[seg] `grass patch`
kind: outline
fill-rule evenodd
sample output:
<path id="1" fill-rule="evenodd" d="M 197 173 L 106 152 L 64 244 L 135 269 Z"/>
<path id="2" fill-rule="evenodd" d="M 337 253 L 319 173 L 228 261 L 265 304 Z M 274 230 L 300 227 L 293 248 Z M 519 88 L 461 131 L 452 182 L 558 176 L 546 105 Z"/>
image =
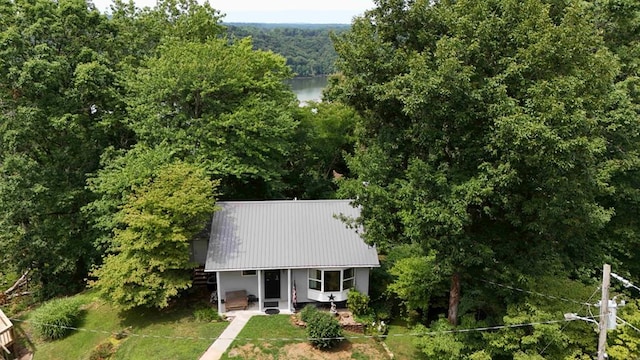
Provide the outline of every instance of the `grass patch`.
<path id="1" fill-rule="evenodd" d="M 46 360 L 69 359 L 88 360 L 99 346 L 105 347 L 107 343 L 113 343 L 113 355 L 110 359 L 125 359 L 130 360 L 145 359 L 187 359 L 191 360 L 199 358 L 211 344 L 214 338 L 220 335 L 229 323 L 225 322 L 215 323 L 196 321 L 192 314 L 197 303 L 191 304 L 189 299 L 184 299 L 184 304 L 167 311 L 145 310 L 119 312 L 111 306 L 98 298 L 96 294 L 90 292 L 77 295 L 87 304 L 84 308 L 85 314 L 77 327 L 99 331 L 75 331 L 64 339 L 48 342 L 36 340 L 29 346 L 35 350 L 34 360 Z M 27 334 L 32 334 L 29 322 L 20 324 Z M 113 335 L 122 332 L 130 334 L 120 340 L 116 339 Z M 185 339 L 185 337 L 193 337 L 202 339 Z M 28 322 L 30 314 L 26 314 L 26 319 Z"/>
<path id="2" fill-rule="evenodd" d="M 263 341 L 253 340 L 249 341 L 243 339 L 274 338 L 295 338 L 306 339 L 306 333 L 304 328 L 297 327 L 291 324 L 290 315 L 274 315 L 270 316 L 253 316 L 238 335 L 229 348 L 222 357 L 222 359 L 234 359 L 237 357 L 229 357 L 229 354 L 232 349 L 241 347 L 250 343 L 256 346 L 261 350 L 263 354 L 270 355 L 277 357 L 281 348 L 293 341 L 275 340 L 267 340 Z M 300 340 L 292 342 L 302 342 Z"/>
<path id="3" fill-rule="evenodd" d="M 34 360 L 54 360 L 62 358 L 69 359 L 88 359 L 93 349 L 106 339 L 110 338 L 110 333 L 119 330 L 119 320 L 112 308 L 103 302 L 97 299 L 95 295 L 90 293 L 75 296 L 87 304 L 85 307 L 86 313 L 78 324 L 78 328 L 99 329 L 108 333 L 81 331 L 75 331 L 65 338 L 60 340 L 47 342 L 39 340 L 34 340 L 33 346 L 35 349 Z M 27 333 L 32 333 L 30 325 L 27 322 L 24 327 Z M 28 314 L 26 320 L 31 320 L 30 314 Z"/>
<path id="4" fill-rule="evenodd" d="M 418 351 L 414 343 L 415 336 L 393 336 L 399 334 L 409 334 L 412 330 L 408 328 L 406 322 L 395 320 L 389 326 L 388 336 L 384 341 L 394 355 L 396 359 L 424 359 L 424 355 Z"/>
<path id="5" fill-rule="evenodd" d="M 359 338 L 342 341 L 335 349 L 324 351 L 313 348 L 306 339 L 306 333 L 305 329 L 293 325 L 289 315 L 276 315 L 272 316 L 253 316 L 221 359 L 229 360 L 246 359 L 252 358 L 259 359 L 296 359 L 300 360 L 311 359 L 328 359 L 383 360 L 388 359 L 382 347 L 377 341 L 367 338 Z M 344 336 L 362 336 L 362 334 L 344 332 Z M 276 338 L 286 338 L 291 340 L 269 340 Z"/>
<path id="6" fill-rule="evenodd" d="M 170 360 L 177 359 L 198 359 L 214 341 L 213 339 L 219 336 L 227 326 L 229 322 L 220 322 L 216 323 L 196 321 L 192 315 L 194 309 L 182 308 L 171 312 L 159 314 L 155 311 L 139 311 L 135 313 L 131 312 L 125 322 L 130 332 L 141 336 L 129 336 L 127 340 L 123 342 L 115 354 L 114 359 L 130 360 L 165 359 Z M 197 339 L 184 339 L 186 338 L 199 338 Z"/>

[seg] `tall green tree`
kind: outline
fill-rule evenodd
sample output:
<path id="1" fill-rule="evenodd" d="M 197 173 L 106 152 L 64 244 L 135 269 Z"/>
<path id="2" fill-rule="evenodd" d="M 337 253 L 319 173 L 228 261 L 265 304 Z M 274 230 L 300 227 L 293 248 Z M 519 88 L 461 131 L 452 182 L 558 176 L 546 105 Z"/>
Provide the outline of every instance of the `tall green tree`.
<path id="1" fill-rule="evenodd" d="M 83 207 L 83 211 L 90 220 L 90 224 L 96 229 L 97 235 L 94 241 L 96 248 L 102 253 L 112 247 L 114 231 L 122 228 L 120 212 L 135 189 L 142 186 L 151 178 L 157 177 L 160 170 L 177 160 L 174 153 L 167 146 L 161 146 L 154 148 L 149 148 L 143 145 L 138 145 L 128 150 L 122 149 L 118 150 L 111 148 L 107 149 L 102 155 L 101 168 L 88 179 L 88 187 L 97 199 Z"/>
<path id="2" fill-rule="evenodd" d="M 298 108 L 295 114 L 297 125 L 293 141 L 296 151 L 291 153 L 288 160 L 289 171 L 285 179 L 287 187 L 286 195 L 291 198 L 312 199 L 331 198 L 336 196 L 337 185 L 336 181 L 348 175 L 348 170 L 345 160 L 345 155 L 353 153 L 355 124 L 358 115 L 353 109 L 341 103 L 335 102 L 324 102 L 320 103 L 311 103 L 306 106 Z"/>
<path id="3" fill-rule="evenodd" d="M 361 205 L 366 239 L 383 249 L 398 243 L 417 243 L 435 254 L 437 263 L 450 277 L 448 319 L 455 325 L 462 281 L 472 272 L 511 279 L 515 276 L 589 267 L 600 261 L 602 244 L 596 235 L 610 220 L 615 210 L 601 200 L 616 190 L 611 165 L 624 157 L 614 150 L 618 141 L 632 141 L 629 147 L 637 151 L 637 139 L 611 129 L 634 129 L 639 119 L 628 88 L 618 85 L 620 65 L 596 26 L 590 4 L 571 0 L 563 7 L 554 7 L 540 0 L 429 1 L 379 0 L 376 8 L 355 19 L 350 32 L 335 39 L 342 76 L 330 93 L 358 109 L 363 119 L 358 123 L 356 153 L 348 163 L 356 178 L 344 182 L 343 191 Z"/>
<path id="4" fill-rule="evenodd" d="M 291 75 L 283 58 L 270 52 L 254 51 L 248 38 L 230 44 L 226 39 L 213 38 L 202 41 L 188 41 L 168 37 L 161 45 L 157 56 L 149 59 L 128 81 L 129 128 L 135 133 L 139 143 L 151 147 L 166 145 L 180 158 L 203 164 L 212 178 L 221 179 L 220 193 L 226 198 L 257 198 L 278 197 L 284 189 L 282 178 L 286 171 L 286 160 L 289 153 L 296 124 L 292 116 L 295 105 L 294 95 L 282 81 Z"/>
<path id="5" fill-rule="evenodd" d="M 118 135 L 106 120 L 119 100 L 119 90 L 114 84 L 115 61 L 110 41 L 117 33 L 106 18 L 83 0 L 17 0 L 0 2 L 0 205 L 2 209 L 0 216 L 0 260 L 21 272 L 30 268 L 34 283 L 40 283 L 46 297 L 77 288 L 97 255 L 92 247 L 92 231 L 79 209 L 93 198 L 85 186 L 86 174 L 97 169 L 100 152 Z"/>
<path id="6" fill-rule="evenodd" d="M 624 104 L 616 114 L 618 121 L 607 129 L 609 133 L 608 152 L 616 154 L 615 160 L 607 163 L 613 173 L 612 182 L 615 186 L 615 191 L 602 200 L 608 206 L 616 210 L 611 222 L 597 235 L 606 240 L 611 249 L 612 260 L 617 271 L 627 271 L 633 279 L 640 282 L 640 223 L 636 214 L 640 213 L 640 150 L 638 145 L 640 134 L 640 122 L 634 120 L 640 108 L 640 94 L 639 87 L 640 65 L 639 61 L 640 47 L 640 3 L 633 0 L 603 0 L 594 2 L 593 10 L 597 25 L 602 29 L 605 42 L 610 50 L 617 55 L 620 60 L 621 70 L 618 74 L 617 88 L 614 94 L 616 101 Z"/>
<path id="7" fill-rule="evenodd" d="M 113 252 L 104 259 L 104 264 L 92 273 L 99 279 L 92 284 L 102 296 L 110 300 L 123 309 L 128 309 L 139 306 L 164 308 L 169 305 L 169 301 L 192 284 L 190 270 L 197 265 L 190 262 L 189 242 L 195 234 L 201 231 L 215 209 L 214 193 L 215 183 L 211 181 L 203 170 L 187 163 L 177 162 L 164 166 L 158 171 L 157 176 L 152 177 L 139 187 L 135 187 L 118 216 L 123 226 L 115 232 Z"/>

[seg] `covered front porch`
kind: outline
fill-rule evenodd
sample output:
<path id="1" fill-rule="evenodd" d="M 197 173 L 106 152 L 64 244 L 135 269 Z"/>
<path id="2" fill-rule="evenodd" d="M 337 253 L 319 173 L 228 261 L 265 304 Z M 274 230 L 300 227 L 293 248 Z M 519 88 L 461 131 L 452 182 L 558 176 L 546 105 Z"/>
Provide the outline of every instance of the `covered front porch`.
<path id="1" fill-rule="evenodd" d="M 216 278 L 215 301 L 220 314 L 229 315 L 237 311 L 253 311 L 261 313 L 268 309 L 277 309 L 281 313 L 293 313 L 295 310 L 294 306 L 297 301 L 297 288 L 296 269 L 261 269 L 259 270 L 219 271 L 214 274 Z"/>

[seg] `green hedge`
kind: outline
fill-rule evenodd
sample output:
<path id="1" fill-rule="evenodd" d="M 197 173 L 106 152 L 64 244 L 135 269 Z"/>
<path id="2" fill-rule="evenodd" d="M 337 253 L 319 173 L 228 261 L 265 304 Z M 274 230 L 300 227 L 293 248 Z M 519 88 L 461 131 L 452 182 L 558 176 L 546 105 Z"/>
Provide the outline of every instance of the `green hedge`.
<path id="1" fill-rule="evenodd" d="M 306 323 L 308 323 L 312 318 L 316 316 L 319 312 L 315 305 L 309 304 L 308 303 L 300 312 L 300 319 Z"/>
<path id="2" fill-rule="evenodd" d="M 370 299 L 368 295 L 363 294 L 353 288 L 349 290 L 347 301 L 347 305 L 352 314 L 356 316 L 360 316 L 368 314 L 370 310 L 369 307 L 369 303 Z"/>
<path id="3" fill-rule="evenodd" d="M 316 311 L 307 322 L 307 335 L 311 344 L 317 348 L 322 349 L 329 349 L 340 343 L 342 339 L 335 339 L 343 336 L 342 329 L 337 319 L 331 314 L 324 312 Z"/>
<path id="4" fill-rule="evenodd" d="M 77 325 L 79 319 L 82 312 L 81 308 L 83 301 L 76 298 L 61 298 L 49 301 L 33 312 L 30 321 L 33 329 L 38 336 L 45 340 L 55 340 L 65 337 L 73 330 L 68 327 L 73 327 Z"/>

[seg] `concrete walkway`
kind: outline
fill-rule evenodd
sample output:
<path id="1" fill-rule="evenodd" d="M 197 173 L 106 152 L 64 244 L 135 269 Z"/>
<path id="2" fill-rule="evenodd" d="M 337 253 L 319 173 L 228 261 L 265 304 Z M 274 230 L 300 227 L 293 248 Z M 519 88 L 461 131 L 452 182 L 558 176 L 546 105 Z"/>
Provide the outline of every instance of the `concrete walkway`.
<path id="1" fill-rule="evenodd" d="M 251 311 L 238 311 L 232 321 L 218 338 L 207 350 L 199 360 L 219 360 L 221 357 L 252 316 L 257 315 L 263 315 L 263 313 Z"/>

